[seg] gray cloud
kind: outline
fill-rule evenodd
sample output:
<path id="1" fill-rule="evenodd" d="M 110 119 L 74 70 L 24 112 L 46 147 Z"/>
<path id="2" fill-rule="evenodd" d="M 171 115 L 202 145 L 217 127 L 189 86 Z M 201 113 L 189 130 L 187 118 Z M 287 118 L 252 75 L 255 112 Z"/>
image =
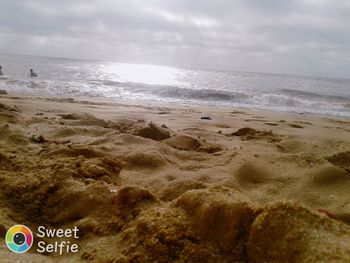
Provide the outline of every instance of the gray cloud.
<path id="1" fill-rule="evenodd" d="M 31 0 L 22 1 L 0 0 L 0 52 L 73 57 L 180 66 L 285 73 L 348 77 L 350 57 L 350 2 L 346 0 L 329 1 L 325 0 L 290 0 L 286 1 L 264 0 L 246 0 L 242 1 L 220 0 L 213 1 L 205 0 L 127 0 L 77 0 L 73 1 Z"/>

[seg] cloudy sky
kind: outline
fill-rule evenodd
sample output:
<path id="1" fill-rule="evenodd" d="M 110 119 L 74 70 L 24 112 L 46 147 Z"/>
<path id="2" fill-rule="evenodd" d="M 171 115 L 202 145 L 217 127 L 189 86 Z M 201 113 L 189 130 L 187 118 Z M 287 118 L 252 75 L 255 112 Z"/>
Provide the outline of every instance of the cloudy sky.
<path id="1" fill-rule="evenodd" d="M 113 61 L 204 68 L 314 75 L 327 76 L 350 77 L 350 0 L 240 0 L 73 0 L 0 0 L 0 52 L 109 60 Z"/>

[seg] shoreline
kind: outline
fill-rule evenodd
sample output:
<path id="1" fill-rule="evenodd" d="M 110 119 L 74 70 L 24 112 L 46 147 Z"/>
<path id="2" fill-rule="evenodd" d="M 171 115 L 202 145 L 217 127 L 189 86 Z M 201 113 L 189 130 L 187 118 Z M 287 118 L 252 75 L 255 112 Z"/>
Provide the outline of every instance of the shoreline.
<path id="1" fill-rule="evenodd" d="M 253 108 L 245 107 L 236 107 L 228 105 L 206 105 L 198 103 L 199 104 L 190 104 L 186 102 L 167 101 L 147 100 L 130 99 L 128 100 L 107 98 L 105 97 L 86 97 L 82 96 L 78 97 L 64 96 L 61 97 L 33 95 L 20 93 L 11 93 L 9 94 L 0 94 L 0 98 L 19 99 L 27 99 L 55 101 L 60 102 L 85 103 L 94 103 L 96 104 L 113 106 L 122 105 L 126 106 L 128 105 L 137 106 L 160 107 L 183 108 L 191 107 L 196 108 L 203 111 L 206 110 L 213 109 L 225 111 L 240 111 L 247 112 L 253 114 L 281 115 L 282 116 L 304 116 L 308 118 L 325 118 L 342 120 L 346 121 L 350 120 L 350 117 L 336 115 L 326 114 L 320 114 L 286 111 L 282 111 L 262 109 Z"/>
<path id="2" fill-rule="evenodd" d="M 105 101 L 82 98 L 56 98 L 6 95 L 0 97 L 0 233 L 3 237 L 10 226 L 21 223 L 35 230 L 40 225 L 64 228 L 78 227 L 82 235 L 78 242 L 80 249 L 76 254 L 42 256 L 33 249 L 23 256 L 22 260 L 50 262 L 58 259 L 67 262 L 140 262 L 153 261 L 206 262 L 210 261 L 277 262 L 289 258 L 295 261 L 350 260 L 350 195 L 350 122 L 348 118 L 247 110 L 221 107 L 196 106 L 122 101 Z M 20 258 L 7 251 L 2 238 L 0 242 L 0 258 Z"/>

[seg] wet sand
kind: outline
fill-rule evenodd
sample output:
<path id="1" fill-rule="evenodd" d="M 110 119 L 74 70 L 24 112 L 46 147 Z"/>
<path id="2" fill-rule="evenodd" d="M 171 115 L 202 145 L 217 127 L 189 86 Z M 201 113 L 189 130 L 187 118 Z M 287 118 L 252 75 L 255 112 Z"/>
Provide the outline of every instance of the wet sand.
<path id="1" fill-rule="evenodd" d="M 54 262 L 58 260 L 68 262 L 278 262 L 334 261 L 343 262 L 350 261 L 350 120 L 346 119 L 295 114 L 247 111 L 224 108 L 138 103 L 89 101 L 84 100 L 1 96 L 0 97 L 0 235 L 0 262 Z M 41 225 L 60 228 L 76 226 L 80 229 L 79 253 L 61 256 L 37 254 L 34 246 L 27 254 L 16 255 L 9 252 L 4 243 L 5 230 L 15 224 L 24 224 L 34 230 Z"/>

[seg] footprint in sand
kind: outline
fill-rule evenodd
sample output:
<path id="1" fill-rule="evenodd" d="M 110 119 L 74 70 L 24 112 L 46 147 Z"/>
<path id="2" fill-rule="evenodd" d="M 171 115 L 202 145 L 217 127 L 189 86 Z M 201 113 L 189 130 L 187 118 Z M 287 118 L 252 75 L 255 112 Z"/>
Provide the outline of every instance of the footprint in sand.
<path id="1" fill-rule="evenodd" d="M 350 173 L 350 151 L 345 151 L 347 152 L 343 152 L 324 158 L 327 160 L 334 165 L 335 165 L 344 169 L 348 172 Z"/>
<path id="2" fill-rule="evenodd" d="M 72 113 L 74 114 L 63 114 L 57 115 L 61 117 L 61 119 L 66 120 L 77 120 L 81 118 L 79 115 Z"/>
<path id="3" fill-rule="evenodd" d="M 220 145 L 211 143 L 196 139 L 190 136 L 184 135 L 178 135 L 164 141 L 167 145 L 175 149 L 179 150 L 188 151 L 192 151 L 208 153 L 215 153 L 223 150 L 223 149 Z"/>
<path id="4" fill-rule="evenodd" d="M 266 122 L 268 123 L 264 123 L 265 125 L 272 126 L 277 126 L 280 124 L 274 123 Z"/>
<path id="5" fill-rule="evenodd" d="M 294 123 L 296 123 L 308 125 L 313 125 L 313 123 L 305 121 L 294 121 Z"/>
<path id="6" fill-rule="evenodd" d="M 138 129 L 134 132 L 134 135 L 139 136 L 145 138 L 151 139 L 157 141 L 159 141 L 167 139 L 171 137 L 170 131 L 168 129 L 157 126 L 156 124 L 151 123 L 146 126 Z"/>
<path id="7" fill-rule="evenodd" d="M 293 140 L 289 140 L 278 144 L 276 144 L 276 146 L 280 152 L 287 153 L 297 153 L 305 151 L 305 143 L 301 142 L 302 141 Z"/>
<path id="8" fill-rule="evenodd" d="M 236 136 L 240 136 L 241 140 L 247 141 L 248 140 L 258 139 L 263 140 L 261 139 L 267 140 L 267 141 L 272 143 L 281 141 L 280 135 L 276 134 L 270 130 L 271 131 L 262 131 L 256 130 L 252 128 L 248 127 L 244 127 L 231 134 L 231 135 Z"/>
<path id="9" fill-rule="evenodd" d="M 293 124 L 287 124 L 291 127 L 294 128 L 303 129 L 304 127 L 298 124 L 297 124 L 291 123 Z"/>

